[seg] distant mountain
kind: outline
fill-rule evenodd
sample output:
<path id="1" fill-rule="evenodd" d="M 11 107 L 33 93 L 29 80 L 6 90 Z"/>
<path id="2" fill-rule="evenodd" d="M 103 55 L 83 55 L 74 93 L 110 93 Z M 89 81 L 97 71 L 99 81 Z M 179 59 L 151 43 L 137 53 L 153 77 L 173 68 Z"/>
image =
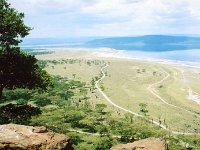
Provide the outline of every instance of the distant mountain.
<path id="1" fill-rule="evenodd" d="M 158 35 L 144 35 L 146 36 L 126 37 L 115 37 L 99 39 L 92 40 L 84 44 L 85 47 L 107 47 L 115 49 L 128 50 L 150 51 L 166 51 L 183 50 L 196 49 L 200 49 L 200 37 L 196 37 L 178 36 Z"/>

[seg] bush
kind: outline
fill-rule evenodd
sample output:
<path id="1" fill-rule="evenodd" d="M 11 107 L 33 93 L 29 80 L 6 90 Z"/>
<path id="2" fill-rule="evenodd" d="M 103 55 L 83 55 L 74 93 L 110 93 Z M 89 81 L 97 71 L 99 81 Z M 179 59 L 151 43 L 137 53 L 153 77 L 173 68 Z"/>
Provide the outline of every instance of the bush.
<path id="1" fill-rule="evenodd" d="M 34 103 L 38 106 L 41 107 L 43 107 L 47 105 L 52 104 L 51 101 L 52 100 L 47 99 L 43 99 L 42 100 L 38 100 Z"/>
<path id="2" fill-rule="evenodd" d="M 14 123 L 21 124 L 25 124 L 29 123 L 30 120 L 32 116 L 35 116 L 41 114 L 41 110 L 37 107 L 33 107 L 30 105 L 19 105 L 13 104 L 10 104 L 0 107 L 0 124 Z"/>
<path id="3" fill-rule="evenodd" d="M 113 139 L 112 139 L 108 137 L 103 137 L 98 141 L 97 142 L 95 148 L 95 150 L 109 150 L 113 145 Z"/>
<path id="4" fill-rule="evenodd" d="M 15 102 L 20 105 L 24 105 L 28 103 L 28 100 L 22 98 L 20 99 L 19 99 Z"/>

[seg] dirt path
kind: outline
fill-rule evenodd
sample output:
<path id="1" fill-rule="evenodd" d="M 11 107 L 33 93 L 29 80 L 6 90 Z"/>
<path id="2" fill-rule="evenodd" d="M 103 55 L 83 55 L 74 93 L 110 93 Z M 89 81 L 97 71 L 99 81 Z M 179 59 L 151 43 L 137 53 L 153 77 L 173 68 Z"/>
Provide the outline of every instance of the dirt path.
<path id="1" fill-rule="evenodd" d="M 102 136 L 102 134 L 98 133 L 85 132 L 85 131 L 73 129 L 67 129 L 68 131 L 73 132 L 74 132 L 87 135 L 98 136 Z M 116 138 L 120 139 L 122 137 L 118 135 L 110 135 L 114 138 Z"/>
<path id="2" fill-rule="evenodd" d="M 95 86 L 103 97 L 105 98 L 105 100 L 115 107 L 119 109 L 132 114 L 139 117 L 147 119 L 145 117 L 137 113 L 130 110 L 124 108 L 114 103 L 102 90 L 99 86 L 99 82 L 101 82 L 106 76 L 104 72 L 104 69 L 108 67 L 110 65 L 106 64 L 105 66 L 101 68 L 102 77 L 98 80 L 96 81 Z M 167 76 L 166 76 L 160 81 L 156 83 L 150 85 L 148 88 L 151 92 L 154 95 L 166 104 L 171 106 L 177 108 L 184 110 L 190 113 L 195 114 L 191 112 L 182 108 L 168 103 L 157 94 L 153 88 L 153 86 L 154 86 L 161 83 L 167 79 L 170 75 L 170 74 L 166 72 L 167 74 Z M 149 121 L 158 126 L 172 133 L 173 134 L 178 135 L 182 134 L 189 135 L 193 135 L 198 133 L 192 133 L 180 132 L 172 131 L 167 128 L 163 125 L 158 122 L 150 120 Z"/>
<path id="3" fill-rule="evenodd" d="M 181 107 L 174 105 L 169 103 L 160 96 L 159 95 L 155 89 L 153 87 L 160 84 L 166 80 L 170 77 L 170 74 L 168 72 L 164 71 L 164 72 L 166 75 L 163 79 L 159 81 L 148 86 L 148 88 L 147 88 L 150 93 L 151 93 L 160 100 L 167 105 L 173 107 L 187 112 L 198 117 L 200 117 L 200 115 L 197 114 Z"/>
<path id="4" fill-rule="evenodd" d="M 103 70 L 109 66 L 107 65 L 105 66 L 102 68 L 101 67 L 101 71 L 103 75 L 98 81 L 96 81 L 95 85 L 97 89 L 98 89 L 100 93 L 106 100 L 107 101 L 112 105 L 117 108 L 126 112 L 128 112 L 136 116 L 138 116 L 143 118 L 145 117 L 137 113 L 124 108 L 114 103 L 102 90 L 99 86 L 100 85 L 98 85 L 100 81 L 101 81 L 105 78 L 105 74 Z M 167 129 L 165 126 L 160 124 L 159 122 L 153 121 L 153 123 L 165 129 Z M 151 121 L 152 123 L 152 120 L 148 120 Z"/>

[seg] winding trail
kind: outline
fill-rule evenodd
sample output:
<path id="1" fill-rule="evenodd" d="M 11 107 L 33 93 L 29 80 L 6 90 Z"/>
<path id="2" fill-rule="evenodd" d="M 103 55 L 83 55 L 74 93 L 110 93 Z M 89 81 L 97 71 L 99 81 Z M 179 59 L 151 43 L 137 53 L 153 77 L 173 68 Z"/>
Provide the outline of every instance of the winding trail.
<path id="1" fill-rule="evenodd" d="M 105 100 L 115 107 L 119 109 L 132 114 L 139 117 L 147 119 L 145 117 L 137 113 L 122 107 L 114 103 L 104 92 L 99 86 L 99 84 L 106 76 L 104 70 L 106 68 L 110 65 L 106 64 L 105 65 L 105 66 L 101 68 L 102 77 L 100 79 L 95 82 L 95 86 L 103 97 L 105 98 Z M 151 92 L 154 95 L 161 100 L 166 104 L 170 106 L 184 110 L 190 113 L 195 114 L 187 110 L 182 108 L 168 103 L 157 94 L 153 88 L 153 86 L 154 86 L 161 83 L 167 79 L 167 78 L 171 75 L 166 72 L 167 74 L 167 76 L 166 76 L 160 81 L 156 83 L 150 85 L 148 88 Z M 172 133 L 173 134 L 177 135 L 181 135 L 185 134 L 186 135 L 191 135 L 198 134 L 200 133 L 191 133 L 172 131 L 165 126 L 160 123 L 156 121 L 149 120 L 149 122 L 151 122 L 156 125 Z"/>
<path id="2" fill-rule="evenodd" d="M 102 136 L 102 134 L 98 133 L 85 132 L 85 131 L 74 129 L 66 129 L 69 130 L 67 131 L 74 132 L 87 135 L 98 136 Z M 114 138 L 116 138 L 120 139 L 122 137 L 119 135 L 110 135 Z"/>
<path id="3" fill-rule="evenodd" d="M 187 112 L 198 117 L 200 117 L 200 115 L 197 114 L 181 107 L 171 104 L 166 101 L 161 97 L 160 97 L 156 91 L 153 87 L 159 84 L 160 84 L 166 80 L 170 77 L 170 74 L 167 72 L 163 70 L 166 75 L 163 79 L 159 81 L 148 86 L 148 88 L 147 88 L 150 93 L 151 93 L 160 100 L 167 105 L 173 107 Z"/>

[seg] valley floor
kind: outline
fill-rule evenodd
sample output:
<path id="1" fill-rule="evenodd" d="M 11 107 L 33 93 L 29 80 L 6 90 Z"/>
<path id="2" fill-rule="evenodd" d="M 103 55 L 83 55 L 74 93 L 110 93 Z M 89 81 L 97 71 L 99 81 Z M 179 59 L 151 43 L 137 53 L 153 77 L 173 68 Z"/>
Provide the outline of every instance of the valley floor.
<path id="1" fill-rule="evenodd" d="M 197 68 L 187 67 L 172 62 L 149 60 L 132 59 L 120 58 L 120 51 L 117 51 L 109 49 L 97 49 L 93 50 L 81 49 L 65 49 L 61 50 L 56 50 L 54 54 L 42 55 L 36 56 L 40 59 L 45 60 L 78 59 L 93 60 L 104 60 L 108 65 L 105 69 L 106 76 L 100 84 L 106 94 L 112 101 L 114 103 L 119 106 L 136 113 L 142 115 L 140 105 L 142 104 L 146 104 L 148 112 L 146 115 L 150 120 L 158 122 L 170 130 L 175 132 L 190 133 L 200 133 L 200 127 L 200 89 L 199 85 L 200 81 L 200 69 Z M 95 66 L 75 64 L 58 64 L 53 67 L 49 66 L 45 69 L 51 74 L 56 75 L 67 76 L 73 78 L 73 74 L 76 74 L 76 78 L 78 78 L 84 82 L 90 82 L 93 77 L 99 74 L 101 68 L 99 66 Z M 97 98 L 91 97 L 92 103 L 104 103 L 110 106 L 109 109 L 113 111 L 114 114 L 118 115 L 125 112 L 115 107 L 107 101 L 105 99 L 102 94 L 97 92 Z"/>

